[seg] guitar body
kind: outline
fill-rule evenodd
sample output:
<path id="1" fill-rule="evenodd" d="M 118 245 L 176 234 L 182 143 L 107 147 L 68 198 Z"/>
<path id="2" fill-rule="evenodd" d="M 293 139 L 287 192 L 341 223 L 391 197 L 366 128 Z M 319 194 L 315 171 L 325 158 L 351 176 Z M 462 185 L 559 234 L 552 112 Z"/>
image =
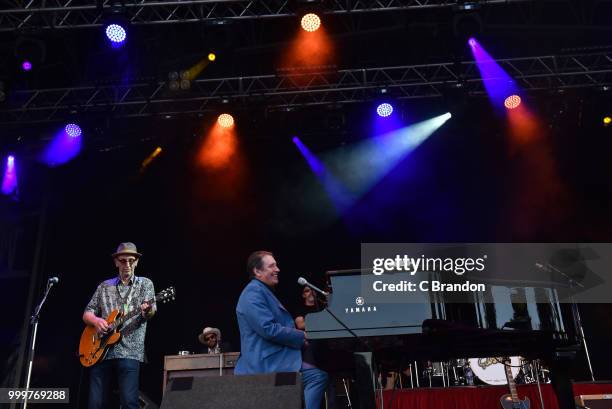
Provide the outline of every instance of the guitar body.
<path id="1" fill-rule="evenodd" d="M 503 364 L 510 393 L 502 396 L 499 401 L 504 409 L 529 409 L 530 405 L 530 401 L 528 397 L 525 396 L 525 398 L 521 400 L 519 397 L 514 378 L 512 371 L 513 367 L 511 359 L 507 357 L 502 357 L 500 360 Z"/>
<path id="2" fill-rule="evenodd" d="M 123 324 L 141 313 L 141 309 L 137 308 L 123 315 L 119 310 L 113 310 L 106 319 L 109 326 L 108 334 L 100 335 L 93 326 L 86 326 L 82 333 L 79 344 L 79 359 L 82 365 L 86 367 L 91 367 L 104 358 L 109 348 L 121 340 L 121 332 Z M 168 288 L 156 294 L 154 298 L 145 302 L 150 304 L 160 302 L 164 303 L 175 299 L 175 290 L 173 286 Z"/>
<path id="3" fill-rule="evenodd" d="M 107 352 L 109 347 L 120 341 L 121 335 L 119 331 L 115 330 L 105 335 L 100 336 L 94 326 L 86 326 L 82 333 L 79 344 L 79 358 L 82 365 L 86 367 L 92 366 L 102 359 L 103 359 Z M 118 310 L 113 310 L 109 315 L 106 320 L 109 325 L 113 324 L 121 315 Z"/>
<path id="4" fill-rule="evenodd" d="M 501 404 L 504 409 L 530 409 L 530 401 L 527 396 L 522 400 L 518 400 L 514 402 L 511 394 L 504 394 L 500 399 Z"/>

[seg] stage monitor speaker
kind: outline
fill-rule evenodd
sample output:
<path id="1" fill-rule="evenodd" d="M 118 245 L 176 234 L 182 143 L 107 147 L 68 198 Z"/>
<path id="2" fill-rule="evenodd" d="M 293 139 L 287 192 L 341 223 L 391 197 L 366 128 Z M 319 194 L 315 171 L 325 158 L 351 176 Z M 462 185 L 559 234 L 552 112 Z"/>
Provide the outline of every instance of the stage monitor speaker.
<path id="1" fill-rule="evenodd" d="M 205 377 L 184 377 L 172 379 L 168 384 L 163 397 L 160 409 L 302 409 L 302 384 L 301 373 L 291 373 L 276 373 L 256 375 Z"/>
<path id="2" fill-rule="evenodd" d="M 575 402 L 578 406 L 582 407 L 586 407 L 590 409 L 612 409 L 612 394 L 598 394 L 594 395 L 580 395 L 575 397 Z"/>

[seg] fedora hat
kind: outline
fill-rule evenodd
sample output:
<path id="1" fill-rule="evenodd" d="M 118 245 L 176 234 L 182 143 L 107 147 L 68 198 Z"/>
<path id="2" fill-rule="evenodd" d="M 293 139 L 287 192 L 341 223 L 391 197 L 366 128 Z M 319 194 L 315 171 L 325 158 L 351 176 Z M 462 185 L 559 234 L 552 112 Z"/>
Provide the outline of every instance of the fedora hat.
<path id="1" fill-rule="evenodd" d="M 137 248 L 135 244 L 130 242 L 123 242 L 125 243 L 120 243 L 118 247 L 117 248 L 116 252 L 110 256 L 115 257 L 119 255 L 132 255 L 137 257 L 141 257 L 143 255 L 140 253 L 138 253 Z"/>
<path id="2" fill-rule="evenodd" d="M 221 338 L 221 333 L 219 329 L 218 328 L 206 327 L 203 331 L 198 337 L 199 341 L 203 344 L 207 344 L 206 343 L 205 337 L 209 334 L 213 333 L 217 335 L 217 339 L 219 343 Z"/>

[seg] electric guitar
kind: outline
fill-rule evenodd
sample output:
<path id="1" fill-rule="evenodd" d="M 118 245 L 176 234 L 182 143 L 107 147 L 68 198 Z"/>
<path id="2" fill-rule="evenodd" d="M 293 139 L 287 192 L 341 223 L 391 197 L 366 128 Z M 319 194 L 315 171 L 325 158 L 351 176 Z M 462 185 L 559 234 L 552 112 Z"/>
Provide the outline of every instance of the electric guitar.
<path id="1" fill-rule="evenodd" d="M 118 342 L 121 338 L 122 325 L 135 316 L 141 313 L 141 309 L 137 309 L 126 314 L 118 310 L 113 310 L 106 319 L 110 329 L 104 334 L 100 334 L 94 326 L 87 325 L 81 335 L 79 346 L 79 358 L 82 365 L 86 367 L 92 366 L 105 357 L 110 346 Z M 170 287 L 156 294 L 153 300 L 145 301 L 150 304 L 160 302 L 164 303 L 175 299 L 175 287 Z"/>
<path id="2" fill-rule="evenodd" d="M 510 391 L 510 394 L 505 394 L 500 398 L 500 402 L 503 408 L 504 409 L 530 409 L 530 401 L 527 396 L 522 400 L 519 399 L 513 375 L 511 371 L 510 362 L 509 358 L 502 358 L 504 365 L 506 377 Z"/>

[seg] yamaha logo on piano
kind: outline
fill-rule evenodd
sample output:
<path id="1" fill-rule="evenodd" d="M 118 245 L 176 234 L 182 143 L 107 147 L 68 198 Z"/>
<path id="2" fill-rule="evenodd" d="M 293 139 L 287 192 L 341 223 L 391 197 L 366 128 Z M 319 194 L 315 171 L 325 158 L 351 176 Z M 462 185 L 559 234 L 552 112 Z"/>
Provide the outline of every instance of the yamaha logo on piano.
<path id="1" fill-rule="evenodd" d="M 345 313 L 359 313 L 374 312 L 378 311 L 376 306 L 365 306 L 365 299 L 360 296 L 355 298 L 355 303 L 358 307 L 346 307 L 345 309 Z"/>

